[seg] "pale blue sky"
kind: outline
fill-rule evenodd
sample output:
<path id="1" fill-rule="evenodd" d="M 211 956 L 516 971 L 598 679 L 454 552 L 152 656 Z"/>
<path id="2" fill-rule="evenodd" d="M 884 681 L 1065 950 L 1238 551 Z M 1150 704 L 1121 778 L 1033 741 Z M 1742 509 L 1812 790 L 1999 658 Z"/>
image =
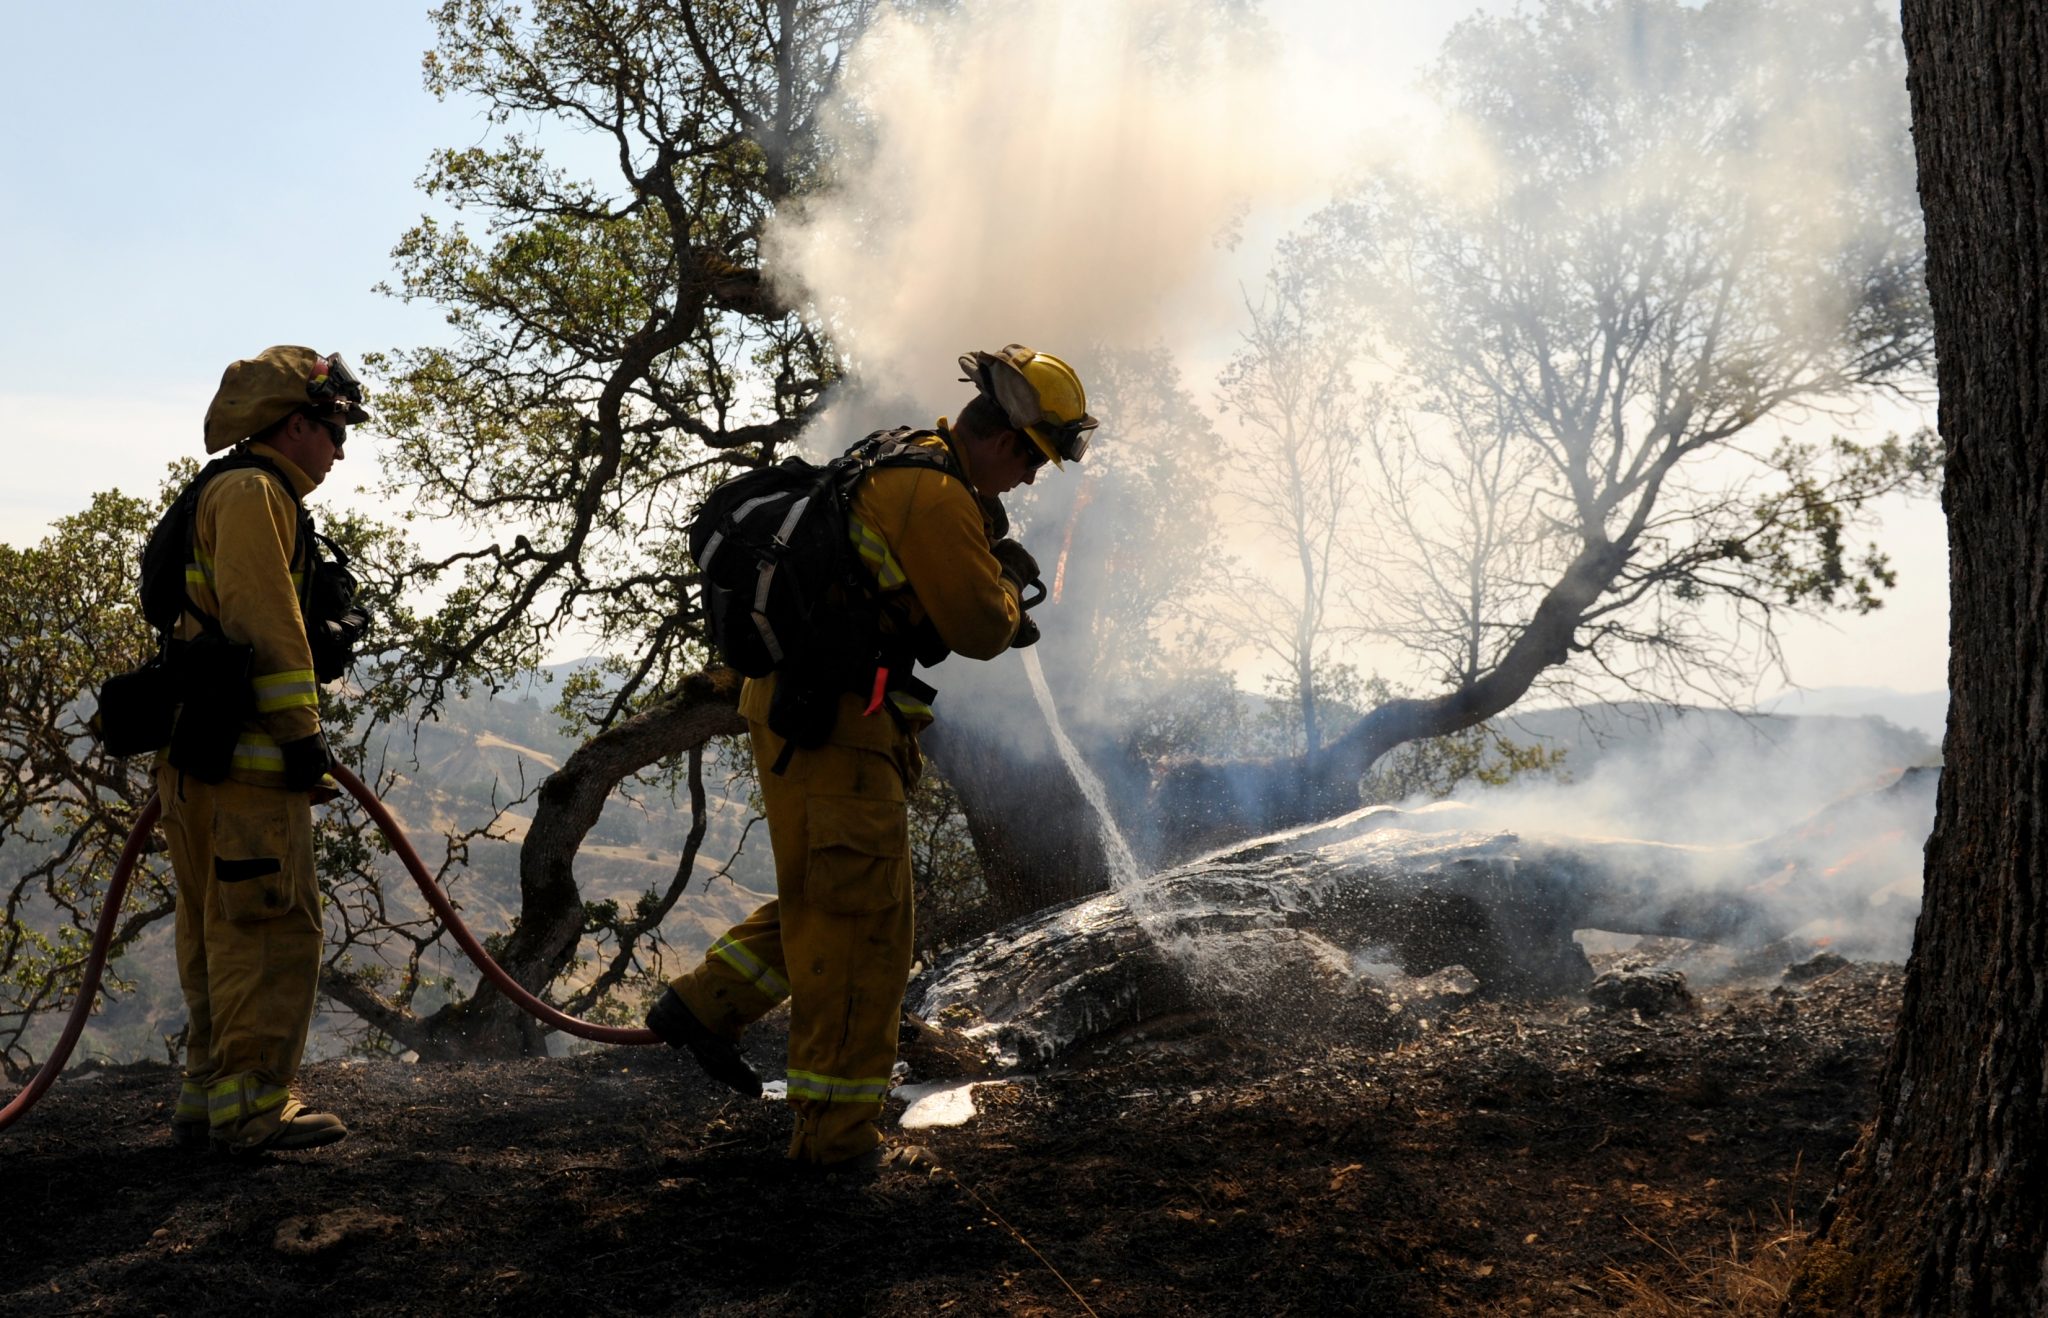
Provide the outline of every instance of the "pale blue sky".
<path id="1" fill-rule="evenodd" d="M 0 101 L 9 130 L 0 141 L 0 287 L 8 313 L 0 324 L 0 392 L 161 393 L 213 374 L 244 345 L 306 335 L 343 349 L 432 331 L 435 318 L 369 292 L 389 268 L 388 251 L 423 202 L 413 185 L 432 146 L 472 139 L 481 127 L 473 107 L 436 102 L 420 85 L 420 57 L 432 39 L 422 4 L 384 2 L 330 8 L 247 4 L 88 3 L 13 5 L 0 55 Z"/>
<path id="2" fill-rule="evenodd" d="M 0 490 L 0 541 L 29 544 L 98 489 L 152 490 L 172 457 L 197 453 L 201 415 L 225 364 L 274 343 L 302 343 L 359 360 L 367 350 L 432 343 L 443 331 L 439 312 L 372 292 L 391 272 L 390 249 L 429 204 L 415 186 L 433 149 L 483 141 L 488 128 L 474 103 L 437 101 L 422 88 L 421 58 L 434 39 L 422 0 L 370 0 L 350 6 L 293 8 L 234 0 L 182 5 L 125 0 L 85 0 L 72 6 L 0 0 L 7 40 L 0 44 L 0 151 L 0 445 L 11 470 Z M 1271 0 L 1267 7 L 1284 39 L 1356 55 L 1381 67 L 1412 67 L 1434 49 L 1458 8 Z M 370 476 L 366 447 L 338 474 L 352 487 Z"/>
<path id="3" fill-rule="evenodd" d="M 22 543 L 97 488 L 149 489 L 173 455 L 198 452 L 199 418 L 225 363 L 277 342 L 302 342 L 357 358 L 367 349 L 431 340 L 440 328 L 438 313 L 371 292 L 390 271 L 389 249 L 425 204 L 414 185 L 433 146 L 474 141 L 482 127 L 474 106 L 438 103 L 421 87 L 420 58 L 432 40 L 423 4 L 382 1 L 342 7 L 85 2 L 74 6 L 9 3 L 0 71 L 0 339 L 0 441 L 12 469 L 0 502 L 0 538 Z"/>

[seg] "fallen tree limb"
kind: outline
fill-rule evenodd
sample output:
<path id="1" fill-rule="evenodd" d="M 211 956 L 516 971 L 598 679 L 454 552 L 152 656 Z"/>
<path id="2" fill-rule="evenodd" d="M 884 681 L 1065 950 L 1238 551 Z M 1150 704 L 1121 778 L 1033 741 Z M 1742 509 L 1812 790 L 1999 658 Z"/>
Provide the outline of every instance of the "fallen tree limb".
<path id="1" fill-rule="evenodd" d="M 1390 962 L 1411 977 L 1463 965 L 1485 994 L 1526 995 L 1582 992 L 1594 976 L 1574 931 L 1588 929 L 1757 947 L 1781 940 L 1823 912 L 1847 909 L 1889 881 L 1898 864 L 1910 866 L 1925 831 L 1891 826 L 1880 851 L 1865 847 L 1851 871 L 1813 859 L 1850 832 L 1867 841 L 1875 825 L 1833 809 L 1780 836 L 1739 846 L 1705 847 L 1586 837 L 1533 837 L 1486 827 L 1471 809 L 1447 803 L 1412 812 L 1382 807 L 1200 858 L 1126 888 L 1073 902 L 1008 926 L 962 949 L 915 984 L 910 1001 L 918 1015 L 963 1027 L 1018 1065 L 1042 1064 L 1093 1038 L 1179 1012 L 1238 1008 L 1269 1017 L 1282 1010 L 1329 1021 L 1352 1011 L 1361 1027 L 1390 1010 L 1381 983 L 1361 965 Z M 1931 819 L 1932 774 L 1868 798 L 1875 810 Z M 1918 903 L 1900 900 L 1882 918 L 1908 932 Z"/>

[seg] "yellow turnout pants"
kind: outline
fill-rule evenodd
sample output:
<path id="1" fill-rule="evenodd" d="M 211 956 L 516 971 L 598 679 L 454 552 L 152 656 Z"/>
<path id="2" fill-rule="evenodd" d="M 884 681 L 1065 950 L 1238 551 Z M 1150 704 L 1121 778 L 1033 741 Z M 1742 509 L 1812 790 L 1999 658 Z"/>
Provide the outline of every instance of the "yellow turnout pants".
<path id="1" fill-rule="evenodd" d="M 771 771 L 784 742 L 762 723 L 749 722 L 777 874 L 777 897 L 712 943 L 701 966 L 672 982 L 677 993 L 705 1026 L 731 1039 L 785 998 L 790 1000 L 788 1100 L 796 1121 L 788 1156 L 801 1161 L 832 1164 L 864 1153 L 879 1142 L 877 1123 L 895 1059 L 899 1014 L 912 957 L 914 916 L 905 795 L 922 770 L 915 737 L 905 732 L 890 751 L 835 743 L 794 754 L 783 775 Z"/>
<path id="2" fill-rule="evenodd" d="M 315 1000 L 322 939 L 319 894 L 314 874 L 310 801 L 307 794 L 228 781 L 208 786 L 164 764 L 155 770 L 163 830 L 176 878 L 175 940 L 180 981 L 190 1017 L 184 1082 L 174 1121 L 208 1124 L 215 1140 L 233 1146 L 258 1144 L 277 1129 L 303 1054 Z"/>

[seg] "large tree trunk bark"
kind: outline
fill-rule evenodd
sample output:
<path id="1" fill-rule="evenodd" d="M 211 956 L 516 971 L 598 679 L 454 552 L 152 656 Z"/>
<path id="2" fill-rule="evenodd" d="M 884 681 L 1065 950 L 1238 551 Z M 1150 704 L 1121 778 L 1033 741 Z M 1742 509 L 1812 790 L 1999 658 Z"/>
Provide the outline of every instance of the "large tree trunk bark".
<path id="1" fill-rule="evenodd" d="M 943 668 L 944 693 L 936 706 L 938 719 L 922 738 L 934 766 L 959 795 L 997 920 L 1008 920 L 1107 888 L 1109 870 L 1095 812 L 1060 756 L 1013 655 L 991 664 L 970 664 L 956 660 Z M 991 711 L 1001 711 L 999 723 L 990 719 Z"/>
<path id="2" fill-rule="evenodd" d="M 1951 705 L 1934 832 L 1927 847 L 1925 897 L 1894 1047 L 1873 1124 L 1852 1156 L 1789 1304 L 1790 1312 L 2048 1313 L 2048 1108 L 2044 1108 L 2044 1063 L 2048 1063 L 2048 606 L 2048 303 L 2042 295 L 2048 232 L 2048 9 L 2012 0 L 1906 0 L 1903 8 L 1939 365 L 1940 429 L 1949 449 L 1944 496 L 1951 542 Z"/>

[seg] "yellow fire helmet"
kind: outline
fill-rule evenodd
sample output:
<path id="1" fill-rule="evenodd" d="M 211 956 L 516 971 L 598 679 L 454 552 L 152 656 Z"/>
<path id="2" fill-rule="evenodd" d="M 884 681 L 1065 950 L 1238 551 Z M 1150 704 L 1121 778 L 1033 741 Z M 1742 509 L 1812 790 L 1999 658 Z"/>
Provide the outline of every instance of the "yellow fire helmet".
<path id="1" fill-rule="evenodd" d="M 1001 408 L 1012 425 L 1026 434 L 1056 466 L 1081 459 L 1099 422 L 1087 413 L 1085 391 L 1075 371 L 1061 358 L 1013 343 L 994 354 L 978 351 L 959 357 L 965 380 Z"/>
<path id="2" fill-rule="evenodd" d="M 297 412 L 307 412 L 352 426 L 369 420 L 361 384 L 339 353 L 324 356 L 307 347 L 284 345 L 270 347 L 251 359 L 237 360 L 228 366 L 204 419 L 204 440 L 208 454 L 224 450 Z"/>

